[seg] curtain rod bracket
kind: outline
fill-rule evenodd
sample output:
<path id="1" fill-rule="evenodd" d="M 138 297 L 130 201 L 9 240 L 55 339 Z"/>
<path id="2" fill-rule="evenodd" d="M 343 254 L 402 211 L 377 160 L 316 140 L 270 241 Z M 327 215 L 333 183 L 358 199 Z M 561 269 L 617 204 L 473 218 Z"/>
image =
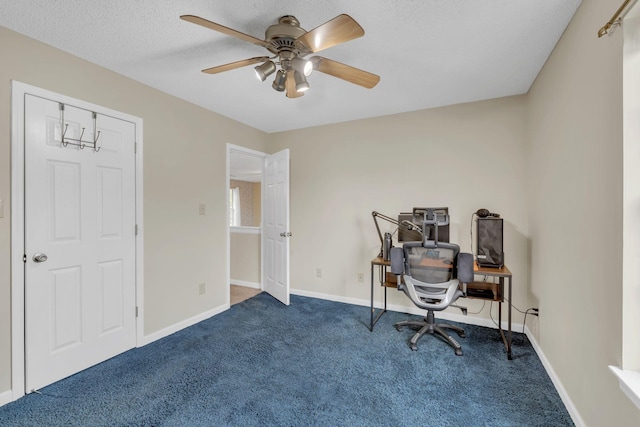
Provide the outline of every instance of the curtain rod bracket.
<path id="1" fill-rule="evenodd" d="M 598 32 L 598 38 L 608 34 L 612 34 L 616 28 L 622 24 L 622 19 L 631 8 L 638 0 L 625 0 L 622 4 L 612 17 Z"/>

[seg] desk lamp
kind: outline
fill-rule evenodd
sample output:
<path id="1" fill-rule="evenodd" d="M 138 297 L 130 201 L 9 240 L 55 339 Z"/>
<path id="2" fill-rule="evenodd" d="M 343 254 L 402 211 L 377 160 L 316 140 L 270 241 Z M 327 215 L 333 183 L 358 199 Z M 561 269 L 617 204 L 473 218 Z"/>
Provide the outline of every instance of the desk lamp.
<path id="1" fill-rule="evenodd" d="M 392 233 L 384 233 L 384 239 L 380 229 L 377 218 L 381 218 L 393 224 L 397 227 L 404 226 L 410 230 L 414 230 L 423 235 L 423 230 L 415 224 L 409 221 L 405 220 L 401 222 L 395 219 L 373 210 L 372 215 L 381 244 L 381 248 L 378 256 L 385 260 L 389 260 L 389 255 L 391 247 L 391 241 Z"/>

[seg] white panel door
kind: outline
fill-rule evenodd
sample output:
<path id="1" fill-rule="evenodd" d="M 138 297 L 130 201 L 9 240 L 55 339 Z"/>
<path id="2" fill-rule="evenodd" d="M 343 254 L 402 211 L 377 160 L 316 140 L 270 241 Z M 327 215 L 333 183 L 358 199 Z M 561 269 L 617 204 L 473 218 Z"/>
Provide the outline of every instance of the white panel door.
<path id="1" fill-rule="evenodd" d="M 265 200 L 263 224 L 264 224 L 263 240 L 265 291 L 273 296 L 284 304 L 289 305 L 289 239 L 291 235 L 289 228 L 289 150 L 286 149 L 265 158 L 264 173 Z"/>
<path id="2" fill-rule="evenodd" d="M 65 147 L 61 145 L 61 121 L 59 103 L 26 94 L 25 101 L 25 331 L 26 392 L 30 392 L 119 354 L 135 346 L 135 155 L 134 151 L 135 127 L 133 123 L 102 115 L 97 116 L 96 121 L 99 132 L 98 153 L 89 147 L 81 148 L 70 144 Z M 64 105 L 67 138 L 79 139 L 84 128 L 83 140 L 93 140 L 93 120 L 91 111 Z"/>

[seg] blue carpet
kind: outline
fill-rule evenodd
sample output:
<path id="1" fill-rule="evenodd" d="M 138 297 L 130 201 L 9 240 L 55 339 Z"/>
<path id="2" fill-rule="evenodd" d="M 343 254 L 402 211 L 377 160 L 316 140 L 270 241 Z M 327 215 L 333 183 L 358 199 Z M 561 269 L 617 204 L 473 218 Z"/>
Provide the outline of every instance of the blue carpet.
<path id="1" fill-rule="evenodd" d="M 572 426 L 572 421 L 526 336 L 515 333 L 512 361 L 508 361 L 497 330 L 463 324 L 467 337 L 460 340 L 465 355 L 459 358 L 446 343 L 432 336 L 423 337 L 414 353 L 407 346 L 412 330 L 396 331 L 392 324 L 414 316 L 393 312 L 385 313 L 372 332 L 368 330 L 369 308 L 295 296 L 288 307 L 263 293 L 212 318 L 141 348 L 132 350 L 45 388 L 0 408 L 0 425 L 5 426 L 307 426 Z"/>

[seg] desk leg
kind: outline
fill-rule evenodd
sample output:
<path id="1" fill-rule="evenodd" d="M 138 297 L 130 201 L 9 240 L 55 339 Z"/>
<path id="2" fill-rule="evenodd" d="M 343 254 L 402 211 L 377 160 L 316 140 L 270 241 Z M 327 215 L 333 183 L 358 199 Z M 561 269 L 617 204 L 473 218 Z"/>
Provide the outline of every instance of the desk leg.
<path id="1" fill-rule="evenodd" d="M 387 268 L 385 265 L 382 269 L 382 280 L 381 278 L 382 283 L 381 283 L 384 289 L 384 310 L 382 311 L 386 312 L 387 310 L 387 287 L 383 285 L 386 281 L 386 278 Z"/>
<path id="2" fill-rule="evenodd" d="M 508 277 L 509 287 L 509 291 L 508 322 L 508 341 L 507 352 L 508 360 L 512 360 L 512 326 L 511 322 L 512 318 L 512 277 L 510 276 Z"/>
<path id="3" fill-rule="evenodd" d="M 502 310 L 504 298 L 504 278 L 500 276 L 499 281 L 500 291 L 502 296 L 502 300 L 500 301 L 498 325 L 501 337 L 507 353 L 508 360 L 512 360 L 512 327 L 511 323 L 512 315 L 512 294 L 511 296 L 512 288 L 512 278 L 508 277 L 509 282 L 508 303 L 508 328 L 506 334 L 502 327 Z"/>
<path id="4" fill-rule="evenodd" d="M 371 266 L 371 303 L 370 308 L 371 312 L 370 325 L 370 331 L 373 331 L 374 326 L 382 315 L 387 311 L 387 298 L 386 287 L 384 287 L 384 308 L 375 316 L 374 299 L 374 272 L 375 266 L 373 263 Z M 380 270 L 381 277 L 386 277 L 386 266 L 378 266 Z M 381 278 L 381 286 L 383 283 Z"/>
<path id="5" fill-rule="evenodd" d="M 507 337 L 506 337 L 502 327 L 502 313 L 503 303 L 505 299 L 504 295 L 504 281 L 502 277 L 498 278 L 499 286 L 499 291 L 501 295 L 501 299 L 499 304 L 498 325 L 503 344 L 507 349 Z"/>
<path id="6" fill-rule="evenodd" d="M 370 316 L 370 331 L 373 331 L 374 321 L 374 266 L 375 265 L 371 264 L 371 295 Z"/>

